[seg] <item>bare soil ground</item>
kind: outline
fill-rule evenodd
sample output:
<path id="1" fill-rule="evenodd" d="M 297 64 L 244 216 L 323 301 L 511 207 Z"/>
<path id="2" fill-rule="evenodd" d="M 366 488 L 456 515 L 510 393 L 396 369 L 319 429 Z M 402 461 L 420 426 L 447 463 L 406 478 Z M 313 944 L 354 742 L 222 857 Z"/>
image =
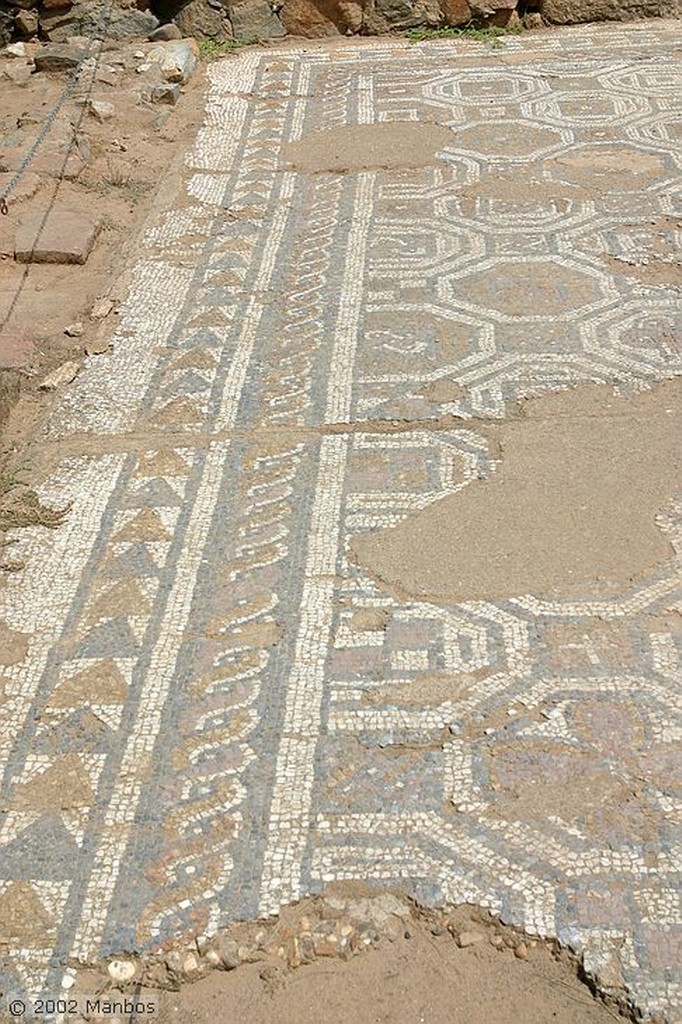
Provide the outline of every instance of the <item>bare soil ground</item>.
<path id="1" fill-rule="evenodd" d="M 217 973 L 176 993 L 164 993 L 159 1005 L 159 1024 L 238 1024 L 319 1024 L 323 1021 L 360 1024 L 556 1024 L 610 1024 L 614 1020 L 629 1019 L 599 1003 L 577 977 L 569 958 L 554 958 L 544 947 L 530 950 L 527 962 L 518 959 L 510 949 L 503 954 L 486 943 L 460 950 L 451 936 L 433 937 L 424 925 L 415 925 L 393 943 L 387 942 L 346 963 L 336 960 L 320 961 L 291 972 L 277 963 L 251 964 L 227 974 Z"/>
<path id="2" fill-rule="evenodd" d="M 396 894 L 381 892 L 358 883 L 338 883 L 321 896 L 307 899 L 283 910 L 278 918 L 257 924 L 236 925 L 212 942 L 223 962 L 199 980 L 170 991 L 174 979 L 165 972 L 162 958 L 154 965 L 136 965 L 136 979 L 116 988 L 109 979 L 107 967 L 120 972 L 126 962 L 104 965 L 101 972 L 80 973 L 72 993 L 82 1008 L 89 999 L 92 1009 L 113 1012 L 122 1008 L 133 1020 L 172 1024 L 319 1024 L 327 1019 L 342 1024 L 473 1024 L 593 1024 L 630 1020 L 620 997 L 606 1003 L 596 999 L 581 974 L 577 958 L 554 943 L 532 937 L 507 926 L 482 908 L 467 905 L 435 911 L 424 909 Z M 354 916 L 359 913 L 370 919 L 362 925 Z M 397 912 L 383 917 L 380 907 Z"/>
<path id="3" fill-rule="evenodd" d="M 117 298 L 116 283 L 135 250 L 129 241 L 139 232 L 151 208 L 170 184 L 169 169 L 181 159 L 202 117 L 203 69 L 186 86 L 176 107 L 153 105 L 142 98 L 145 77 L 135 72 L 147 43 L 130 43 L 102 53 L 101 67 L 113 59 L 121 63 L 115 77 L 105 73 L 97 80 L 89 98 L 114 104 L 114 117 L 100 122 L 78 102 L 85 97 L 78 87 L 62 107 L 52 128 L 8 202 L 8 214 L 0 218 L 0 427 L 21 394 L 22 412 L 4 432 L 5 444 L 16 445 L 36 427 L 52 403 L 52 397 L 38 389 L 47 372 L 68 360 L 80 360 L 84 354 L 105 350 L 115 322 Z M 0 188 L 12 177 L 18 160 L 29 148 L 66 87 L 64 75 L 31 74 L 21 58 L 0 58 L 0 88 L 3 94 L 0 115 Z M 100 220 L 101 228 L 93 251 L 84 265 L 22 265 L 14 261 L 14 240 L 19 221 L 32 211 L 43 213 L 48 207 L 86 212 Z M 105 295 L 114 301 L 106 326 L 90 316 L 94 304 Z M 68 146 L 75 132 L 77 144 L 68 160 L 68 181 L 60 178 Z M 84 330 L 74 338 L 65 333 L 67 327 L 81 323 Z"/>
<path id="4" fill-rule="evenodd" d="M 680 423 L 682 395 L 679 377 L 631 397 L 617 396 L 609 385 L 589 385 L 521 402 L 516 416 L 485 428 L 500 457 L 499 467 L 488 480 L 480 481 L 404 520 L 397 528 L 354 539 L 354 553 L 358 563 L 396 593 L 450 602 L 519 594 L 564 594 L 587 580 L 606 580 L 621 585 L 671 558 L 674 550 L 656 518 L 671 500 L 682 466 L 676 423 Z"/>
<path id="5" fill-rule="evenodd" d="M 142 229 L 149 213 L 173 186 L 191 138 L 202 120 L 203 66 L 186 86 L 176 107 L 153 105 L 144 98 L 148 86 L 137 70 L 148 43 L 136 42 L 111 47 L 100 56 L 99 68 L 116 67 L 116 74 L 101 70 L 88 97 L 114 104 L 114 116 L 101 122 L 82 105 L 86 92 L 77 86 L 60 108 L 57 118 L 8 200 L 8 213 L 0 218 L 0 571 L 17 567 L 3 552 L 2 531 L 24 525 L 58 526 L 61 512 L 42 507 L 31 487 L 39 476 L 40 444 L 27 448 L 36 439 L 60 389 L 46 386 L 52 373 L 62 367 L 66 372 L 64 383 L 77 374 L 85 355 L 107 351 L 115 325 L 123 271 L 137 253 L 132 241 Z M 65 75 L 33 74 L 26 60 L 0 56 L 0 189 L 14 178 L 14 171 L 42 129 L 45 120 L 59 103 L 68 81 Z M 22 264 L 14 261 L 14 239 L 22 218 L 53 209 L 85 212 L 99 220 L 100 228 L 93 250 L 84 265 Z"/>

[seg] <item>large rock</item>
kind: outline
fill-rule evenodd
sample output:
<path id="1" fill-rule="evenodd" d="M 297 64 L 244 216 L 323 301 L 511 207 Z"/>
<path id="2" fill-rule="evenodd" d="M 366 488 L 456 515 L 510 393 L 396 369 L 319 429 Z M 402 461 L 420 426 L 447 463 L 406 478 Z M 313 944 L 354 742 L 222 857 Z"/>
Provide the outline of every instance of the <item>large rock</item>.
<path id="1" fill-rule="evenodd" d="M 487 17 L 495 14 L 500 11 L 505 11 L 514 10 L 517 5 L 517 0 L 468 0 L 469 4 L 474 15 L 480 17 Z"/>
<path id="2" fill-rule="evenodd" d="M 435 27 L 442 23 L 443 16 L 437 0 L 370 0 L 365 9 L 363 27 L 368 34 L 379 34 L 391 29 L 404 29 L 422 25 L 431 27 Z"/>
<path id="3" fill-rule="evenodd" d="M 290 35 L 301 36 L 309 38 L 332 36 L 347 32 L 350 27 L 344 20 L 340 10 L 340 5 L 332 0 L 285 0 L 280 16 L 285 29 Z M 359 20 L 358 28 L 362 23 L 362 10 L 358 4 Z M 357 31 L 357 27 L 350 30 Z"/>
<path id="4" fill-rule="evenodd" d="M 285 0 L 279 15 L 288 34 L 310 38 L 359 33 L 364 27 L 364 9 L 362 0 Z"/>
<path id="5" fill-rule="evenodd" d="M 680 0 L 544 0 L 541 13 L 548 22 L 559 24 L 569 24 L 593 21 L 616 20 L 632 20 L 649 17 L 680 17 Z"/>
<path id="6" fill-rule="evenodd" d="M 87 55 L 87 50 L 83 47 L 64 44 L 51 44 L 47 45 L 37 52 L 34 59 L 35 68 L 37 72 L 69 72 L 77 68 Z"/>
<path id="7" fill-rule="evenodd" d="M 472 19 L 472 11 L 467 0 L 441 0 L 440 5 L 444 20 L 446 25 L 451 26 L 459 26 L 467 24 Z"/>
<path id="8" fill-rule="evenodd" d="M 13 37 L 14 27 L 14 20 L 12 14 L 7 11 L 0 10 L 0 49 L 10 43 Z"/>
<path id="9" fill-rule="evenodd" d="M 198 58 L 198 50 L 193 40 L 184 40 L 159 44 L 151 48 L 146 55 L 146 61 L 158 65 L 166 81 L 183 84 L 191 78 L 197 68 Z"/>
<path id="10" fill-rule="evenodd" d="M 259 39 L 264 40 L 281 37 L 287 34 L 282 23 L 273 11 L 267 0 L 245 0 L 232 5 L 229 12 L 235 39 Z"/>
<path id="11" fill-rule="evenodd" d="M 191 0 L 181 8 L 175 15 L 175 23 L 183 37 L 202 38 L 210 38 L 221 42 L 231 37 L 231 31 L 226 12 L 219 0 Z"/>
<path id="12" fill-rule="evenodd" d="M 99 229 L 99 223 L 88 216 L 76 211 L 53 209 L 46 214 L 42 211 L 32 213 L 21 219 L 18 226 L 15 239 L 15 260 L 24 263 L 39 263 L 84 264 L 92 248 Z"/>
<path id="13" fill-rule="evenodd" d="M 167 23 L 162 25 L 151 33 L 148 38 L 150 42 L 162 42 L 178 40 L 182 39 L 182 33 L 175 23 Z"/>
<path id="14" fill-rule="evenodd" d="M 20 10 L 15 17 L 15 26 L 18 33 L 25 38 L 31 38 L 38 32 L 38 17 L 36 12 L 28 10 Z"/>
<path id="15" fill-rule="evenodd" d="M 101 34 L 103 29 L 100 6 L 94 7 L 86 2 L 80 2 L 69 8 L 61 8 L 54 10 L 42 10 L 40 17 L 40 34 L 51 41 L 62 42 L 76 33 L 87 36 Z M 159 21 L 150 11 L 120 7 L 114 4 L 110 10 L 106 28 L 106 39 L 115 42 L 146 37 L 159 26 Z"/>

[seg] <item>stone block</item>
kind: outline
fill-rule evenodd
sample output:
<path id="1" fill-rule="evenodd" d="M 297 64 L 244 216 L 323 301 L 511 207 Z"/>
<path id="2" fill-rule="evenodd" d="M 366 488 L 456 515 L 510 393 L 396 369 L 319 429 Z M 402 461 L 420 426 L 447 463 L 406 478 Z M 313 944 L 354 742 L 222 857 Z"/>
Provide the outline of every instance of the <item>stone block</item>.
<path id="1" fill-rule="evenodd" d="M 182 33 L 175 23 L 167 23 L 162 25 L 157 29 L 150 33 L 148 39 L 152 42 L 164 42 L 178 40 L 182 39 Z"/>
<path id="2" fill-rule="evenodd" d="M 45 37 L 54 42 L 63 42 L 76 31 L 87 36 L 97 33 L 101 26 L 99 7 L 95 8 L 85 2 L 76 4 L 70 9 L 59 9 L 42 12 L 40 16 L 40 30 Z M 159 20 L 149 11 L 145 11 L 134 8 L 122 8 L 113 3 L 107 23 L 106 33 L 108 42 L 112 43 L 141 38 L 145 38 L 159 26 Z"/>
<path id="3" fill-rule="evenodd" d="M 198 58 L 198 50 L 193 40 L 182 40 L 184 41 L 162 43 L 155 46 L 146 54 L 147 63 L 158 65 L 165 79 L 170 82 L 185 83 L 191 78 L 197 68 Z"/>
<path id="4" fill-rule="evenodd" d="M 459 26 L 467 24 L 471 20 L 472 14 L 471 9 L 467 0 L 441 0 L 440 6 L 446 26 Z"/>
<path id="5" fill-rule="evenodd" d="M 469 0 L 469 5 L 474 15 L 480 17 L 488 17 L 497 13 L 497 12 L 514 10 L 517 5 L 517 0 Z"/>
<path id="6" fill-rule="evenodd" d="M 52 210 L 46 216 L 44 211 L 34 212 L 21 219 L 17 228 L 15 240 L 15 259 L 22 263 L 39 263 L 84 264 L 94 244 L 99 228 L 98 221 L 77 211 L 63 210 Z"/>
<path id="7" fill-rule="evenodd" d="M 29 38 L 35 35 L 38 30 L 38 16 L 34 11 L 20 10 L 15 17 L 15 26 L 20 35 Z"/>
<path id="8" fill-rule="evenodd" d="M 170 105 L 172 106 L 176 104 L 180 97 L 180 86 L 175 83 L 163 83 L 155 86 L 152 90 L 150 98 L 153 103 Z"/>
<path id="9" fill-rule="evenodd" d="M 230 23 L 227 19 L 227 13 L 220 3 L 216 4 L 216 0 L 190 0 L 175 15 L 176 29 L 181 37 L 208 38 L 221 41 L 231 37 Z"/>
<path id="10" fill-rule="evenodd" d="M 274 13 L 267 0 L 245 0 L 245 2 L 234 4 L 230 9 L 230 18 L 235 38 L 242 39 L 266 39 L 282 37 L 286 34 L 286 30 L 280 20 Z"/>
<path id="11" fill-rule="evenodd" d="M 544 0 L 541 10 L 543 16 L 546 21 L 557 24 L 571 24 L 583 22 L 612 20 L 624 21 L 650 17 L 680 17 L 680 0 Z"/>
<path id="12" fill-rule="evenodd" d="M 47 44 L 36 55 L 34 59 L 36 71 L 54 73 L 69 72 L 77 68 L 87 55 L 87 50 L 83 47 L 74 46 L 64 43 Z"/>
<path id="13" fill-rule="evenodd" d="M 340 12 L 337 4 L 320 2 L 320 0 L 285 0 L 280 16 L 286 31 L 291 35 L 313 38 L 338 35 L 340 31 L 346 32 L 347 28 L 340 19 Z"/>

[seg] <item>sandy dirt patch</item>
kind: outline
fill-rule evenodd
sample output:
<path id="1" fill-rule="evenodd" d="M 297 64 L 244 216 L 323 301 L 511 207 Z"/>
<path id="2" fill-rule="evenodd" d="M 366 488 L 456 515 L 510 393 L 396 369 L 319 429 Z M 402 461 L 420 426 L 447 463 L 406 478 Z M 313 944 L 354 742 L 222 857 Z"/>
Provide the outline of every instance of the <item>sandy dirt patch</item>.
<path id="1" fill-rule="evenodd" d="M 360 125 L 348 125 L 309 134 L 300 140 L 283 146 L 283 161 L 287 167 L 305 172 L 342 172 L 375 169 L 400 169 L 430 166 L 438 162 L 438 152 L 452 144 L 454 139 L 453 133 L 447 128 L 436 124 L 398 121 L 384 124 Z"/>
<path id="2" fill-rule="evenodd" d="M 679 430 L 682 389 L 678 380 L 660 385 L 629 400 L 615 398 L 611 388 L 592 385 L 528 401 L 521 406 L 522 416 L 487 429 L 499 447 L 501 461 L 493 475 L 410 516 L 395 528 L 353 538 L 352 556 L 372 575 L 400 593 L 453 602 L 531 593 L 542 594 L 564 592 L 577 583 L 598 580 L 622 584 L 671 558 L 672 546 L 655 519 L 670 501 L 680 480 Z"/>

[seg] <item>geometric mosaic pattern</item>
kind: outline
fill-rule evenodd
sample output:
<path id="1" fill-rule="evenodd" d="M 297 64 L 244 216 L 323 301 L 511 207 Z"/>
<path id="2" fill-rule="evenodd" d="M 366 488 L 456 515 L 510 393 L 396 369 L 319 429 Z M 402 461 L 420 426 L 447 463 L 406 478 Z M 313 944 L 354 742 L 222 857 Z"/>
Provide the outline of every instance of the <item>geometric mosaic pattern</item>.
<path id="1" fill-rule="evenodd" d="M 622 975 L 641 1008 L 674 1017 L 682 1011 L 680 880 L 680 572 L 675 561 L 625 588 L 593 588 L 562 602 L 528 594 L 450 606 L 397 600 L 347 559 L 349 538 L 390 524 L 496 470 L 479 419 L 501 417 L 516 398 L 589 380 L 644 387 L 682 372 L 679 289 L 619 271 L 639 266 L 653 222 L 671 267 L 680 237 L 678 28 L 650 23 L 510 38 L 497 50 L 466 41 L 411 45 L 401 41 L 247 52 L 212 66 L 205 118 L 189 160 L 183 196 L 173 197 L 143 239 L 111 355 L 93 358 L 57 408 L 44 438 L 69 448 L 42 495 L 73 510 L 59 531 L 22 530 L 16 545 L 27 565 L 0 592 L 0 772 L 0 923 L 10 951 L 1 961 L 1 988 L 15 994 L 59 989 L 66 965 L 126 950 L 149 950 L 265 913 L 343 877 L 401 886 L 429 904 L 467 900 L 491 907 L 508 921 L 572 945 L 604 982 Z M 433 167 L 340 174 L 296 172 L 282 163 L 282 146 L 324 129 L 394 121 L 439 122 L 453 135 Z M 661 523 L 679 552 L 680 510 L 671 506 Z M 461 426 L 432 429 L 449 412 Z"/>

